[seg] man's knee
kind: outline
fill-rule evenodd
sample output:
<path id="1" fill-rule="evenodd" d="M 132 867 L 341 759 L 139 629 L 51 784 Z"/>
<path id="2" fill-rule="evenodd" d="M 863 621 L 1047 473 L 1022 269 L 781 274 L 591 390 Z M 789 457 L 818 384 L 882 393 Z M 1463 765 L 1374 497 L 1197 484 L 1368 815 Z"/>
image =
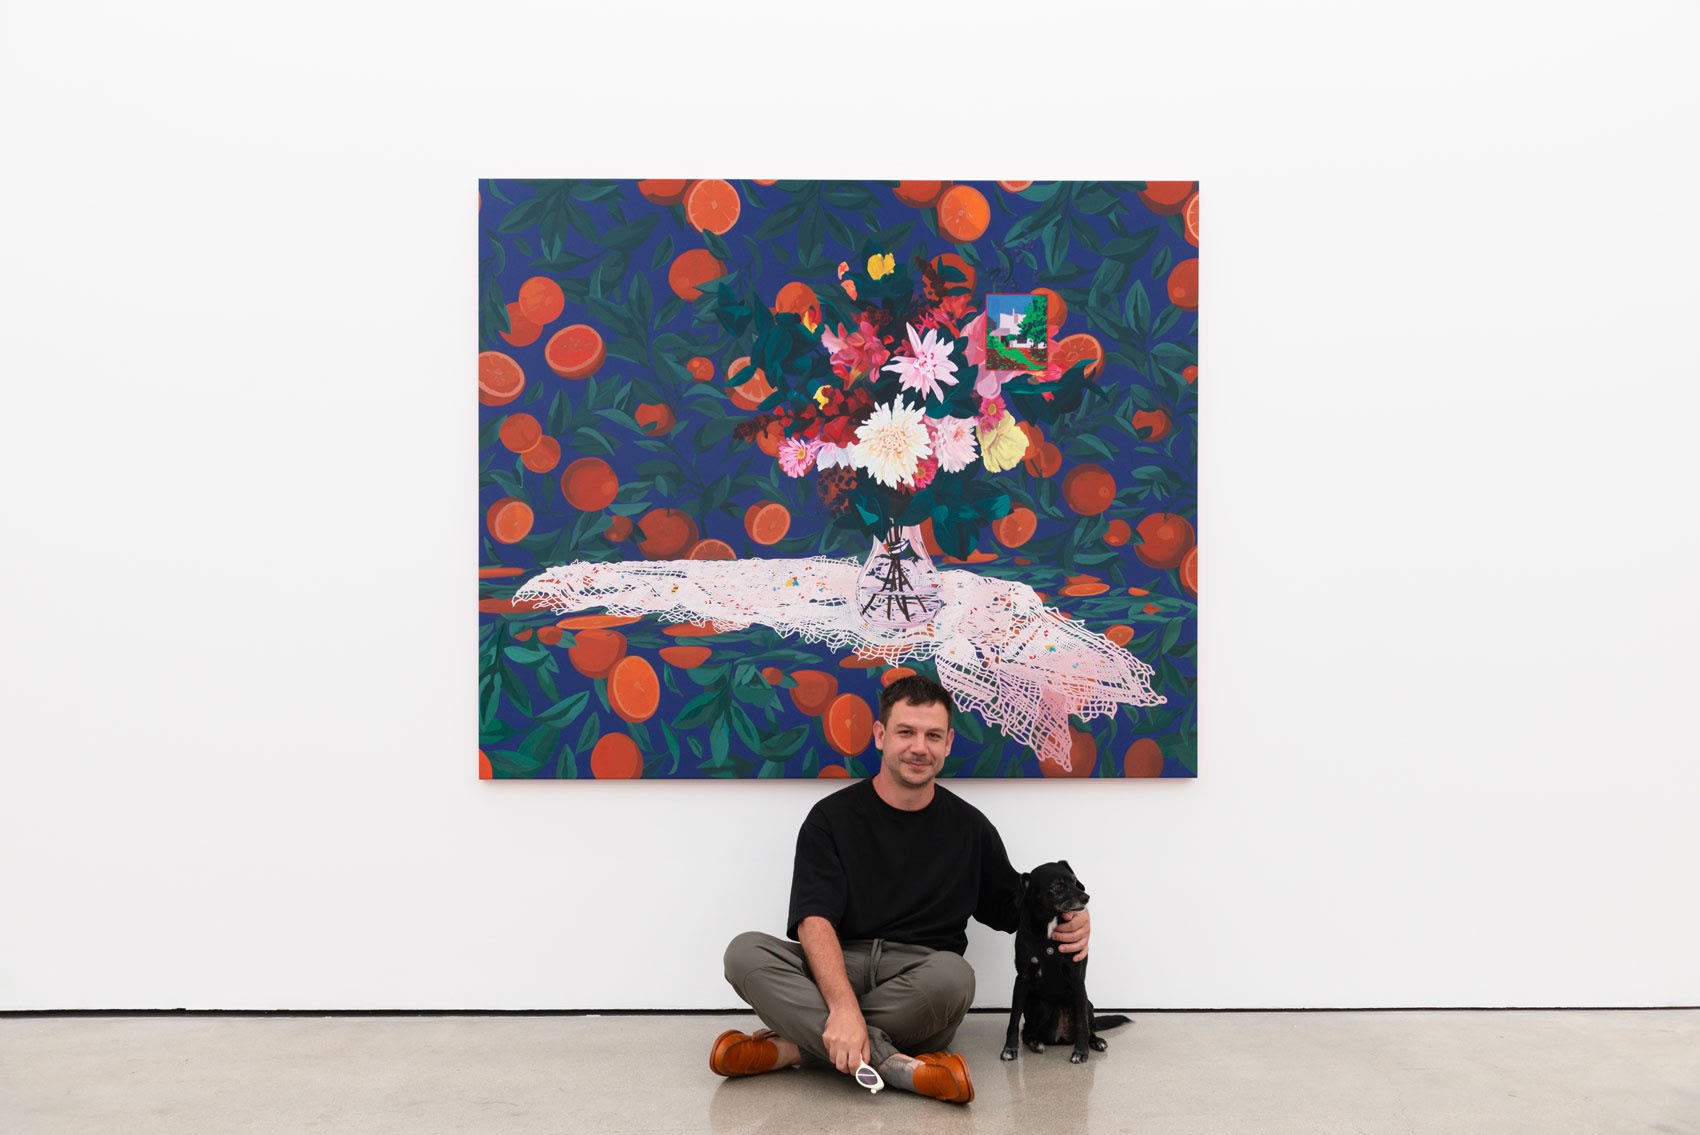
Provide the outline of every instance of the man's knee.
<path id="1" fill-rule="evenodd" d="M 976 987 L 974 970 L 964 957 L 953 952 L 940 950 L 927 961 L 927 980 L 929 985 L 936 990 L 954 1015 L 964 1013 L 972 1003 Z"/>
<path id="2" fill-rule="evenodd" d="M 771 936 L 758 931 L 748 931 L 739 934 L 732 939 L 723 956 L 724 973 L 728 981 L 736 986 L 740 984 L 742 977 L 761 964 L 770 954 L 770 944 L 773 940 Z"/>

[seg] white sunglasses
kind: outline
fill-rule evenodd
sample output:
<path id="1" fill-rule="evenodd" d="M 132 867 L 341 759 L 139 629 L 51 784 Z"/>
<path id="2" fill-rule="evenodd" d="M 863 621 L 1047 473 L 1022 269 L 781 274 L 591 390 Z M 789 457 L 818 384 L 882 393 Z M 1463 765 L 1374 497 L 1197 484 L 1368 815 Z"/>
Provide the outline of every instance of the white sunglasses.
<path id="1" fill-rule="evenodd" d="M 858 1084 L 866 1088 L 872 1093 L 876 1094 L 885 1087 L 885 1083 L 874 1068 L 862 1060 L 854 1071 L 854 1076 Z"/>

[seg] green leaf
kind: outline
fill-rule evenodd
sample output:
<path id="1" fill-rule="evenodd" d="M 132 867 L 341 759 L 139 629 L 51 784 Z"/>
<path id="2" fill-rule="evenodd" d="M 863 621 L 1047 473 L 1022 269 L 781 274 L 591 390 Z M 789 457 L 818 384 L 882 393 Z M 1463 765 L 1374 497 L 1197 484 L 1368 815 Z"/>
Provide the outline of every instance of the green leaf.
<path id="1" fill-rule="evenodd" d="M 541 722 L 563 727 L 578 717 L 588 703 L 589 691 L 581 691 L 559 701 L 548 709 L 537 715 L 536 719 Z"/>

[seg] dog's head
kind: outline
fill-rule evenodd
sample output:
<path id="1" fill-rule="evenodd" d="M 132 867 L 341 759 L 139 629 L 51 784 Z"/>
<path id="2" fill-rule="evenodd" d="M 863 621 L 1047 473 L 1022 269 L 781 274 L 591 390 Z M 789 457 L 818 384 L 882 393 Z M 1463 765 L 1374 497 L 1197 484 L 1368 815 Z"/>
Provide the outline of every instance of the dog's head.
<path id="1" fill-rule="evenodd" d="M 1057 861 L 1036 867 L 1024 877 L 1024 890 L 1026 902 L 1053 916 L 1061 913 L 1079 911 L 1086 907 L 1091 899 L 1066 861 Z"/>

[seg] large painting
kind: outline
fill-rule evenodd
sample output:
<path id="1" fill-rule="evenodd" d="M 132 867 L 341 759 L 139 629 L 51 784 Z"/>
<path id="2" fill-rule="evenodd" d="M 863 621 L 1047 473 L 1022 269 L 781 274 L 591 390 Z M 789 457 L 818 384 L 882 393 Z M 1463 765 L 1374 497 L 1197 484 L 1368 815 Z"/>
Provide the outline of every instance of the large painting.
<path id="1" fill-rule="evenodd" d="M 875 768 L 871 733 L 881 687 L 911 672 L 938 678 L 958 702 L 947 777 L 1196 777 L 1198 191 L 1196 182 L 1074 182 L 487 179 L 479 190 L 479 769 L 485 779 L 860 777 Z"/>

